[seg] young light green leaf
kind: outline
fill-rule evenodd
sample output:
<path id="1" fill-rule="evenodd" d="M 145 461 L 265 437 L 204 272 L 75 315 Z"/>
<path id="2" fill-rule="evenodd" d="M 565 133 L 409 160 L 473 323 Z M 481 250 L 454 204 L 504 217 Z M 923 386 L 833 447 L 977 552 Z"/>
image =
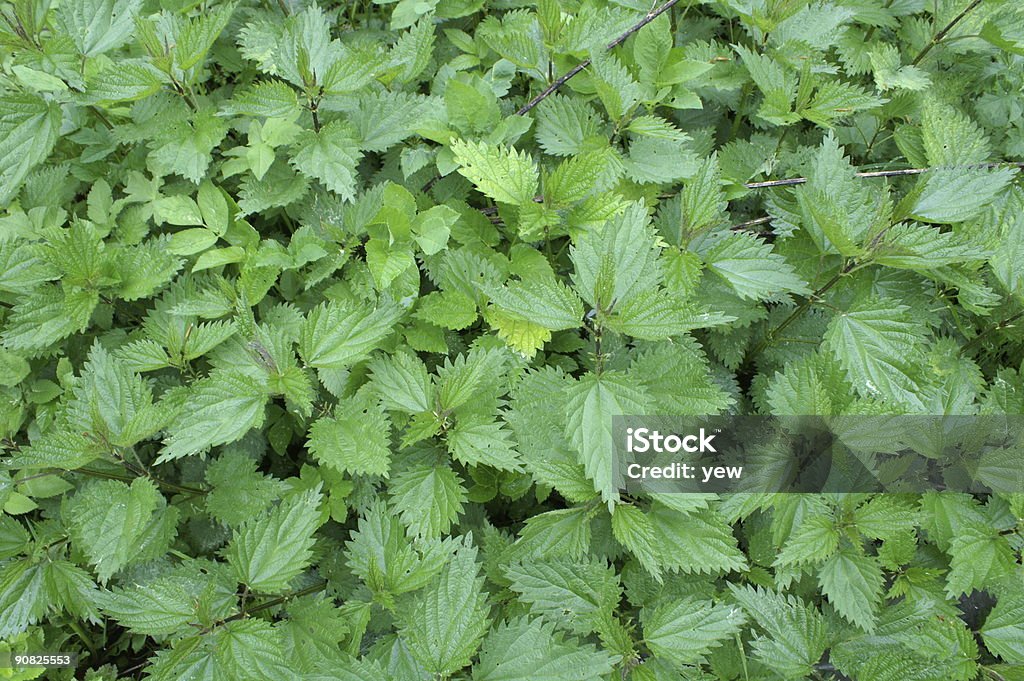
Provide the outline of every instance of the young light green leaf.
<path id="1" fill-rule="evenodd" d="M 514 149 L 480 142 L 457 140 L 452 143 L 452 151 L 459 166 L 459 172 L 476 185 L 481 192 L 499 202 L 523 206 L 532 202 L 538 190 L 539 179 L 537 166 L 525 152 L 519 152 Z"/>

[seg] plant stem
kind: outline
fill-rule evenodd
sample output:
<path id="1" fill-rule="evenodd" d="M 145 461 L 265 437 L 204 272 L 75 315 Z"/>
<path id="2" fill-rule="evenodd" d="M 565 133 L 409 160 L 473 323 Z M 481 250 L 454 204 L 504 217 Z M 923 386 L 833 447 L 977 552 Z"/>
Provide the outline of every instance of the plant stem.
<path id="1" fill-rule="evenodd" d="M 205 495 L 209 492 L 203 489 L 179 485 L 165 481 L 154 476 L 148 477 L 157 485 L 173 492 L 192 495 Z M 92 477 L 115 480 L 131 483 L 137 477 L 121 475 L 85 468 L 77 468 L 68 472 L 79 473 Z"/>
<path id="2" fill-rule="evenodd" d="M 914 168 L 893 170 L 862 172 L 855 173 L 856 178 L 872 178 L 906 176 L 918 175 L 934 170 L 929 168 Z M 751 183 L 743 185 L 748 189 L 756 189 L 799 185 L 807 183 L 808 179 L 802 177 Z M 994 163 L 975 164 L 949 167 L 949 169 L 985 169 L 1006 167 L 1011 168 L 1024 168 L 1024 162 L 992 162 Z"/>
<path id="3" fill-rule="evenodd" d="M 753 354 L 758 355 L 776 339 L 777 335 L 802 316 L 817 299 L 829 290 L 844 276 L 854 269 L 856 261 L 850 261 L 837 273 L 833 277 L 807 297 L 803 303 L 799 306 L 775 328 L 767 332 L 763 340 L 755 347 Z"/>
<path id="4" fill-rule="evenodd" d="M 996 331 L 1004 329 L 1012 325 L 1016 321 L 1024 316 L 1024 309 L 1006 318 L 1000 322 L 984 330 L 964 345 L 962 349 L 966 350 L 975 346 L 986 336 Z"/>
<path id="5" fill-rule="evenodd" d="M 290 600 L 322 591 L 326 589 L 328 585 L 327 579 L 294 592 L 273 599 L 253 607 L 248 610 L 249 615 L 278 606 L 285 603 Z"/>
<path id="6" fill-rule="evenodd" d="M 980 5 L 983 0 L 973 0 L 969 5 L 948 23 L 945 27 L 935 34 L 929 42 L 918 54 L 911 62 L 911 66 L 917 66 L 931 50 L 943 40 L 950 31 L 972 11 Z"/>
<path id="7" fill-rule="evenodd" d="M 515 115 L 524 115 L 557 90 L 569 80 L 591 64 L 591 59 L 587 58 L 554 81 L 540 93 L 517 111 Z M 620 45 L 632 35 L 677 4 L 680 0 L 669 0 L 661 6 L 651 10 L 644 17 L 607 45 L 604 50 L 610 50 Z"/>

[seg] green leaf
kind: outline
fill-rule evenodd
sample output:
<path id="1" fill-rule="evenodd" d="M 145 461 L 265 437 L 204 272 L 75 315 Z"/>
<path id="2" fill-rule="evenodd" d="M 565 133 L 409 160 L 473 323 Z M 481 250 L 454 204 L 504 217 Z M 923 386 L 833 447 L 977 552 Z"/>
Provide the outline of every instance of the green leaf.
<path id="1" fill-rule="evenodd" d="M 362 358 L 393 332 L 394 327 L 404 314 L 403 309 L 393 303 L 385 302 L 374 308 L 366 304 L 358 305 L 353 302 L 331 302 L 321 304 L 309 312 L 302 326 L 299 341 L 300 354 L 309 366 L 321 369 L 344 369 Z"/>
<path id="2" fill-rule="evenodd" d="M 510 587 L 530 608 L 531 612 L 563 626 L 574 632 L 584 634 L 594 631 L 600 622 L 610 615 L 619 602 L 622 590 L 615 570 L 596 558 L 582 561 L 560 560 L 532 560 L 512 564 L 505 569 L 505 574 L 511 582 Z"/>
<path id="3" fill-rule="evenodd" d="M 182 413 L 172 423 L 167 430 L 168 435 L 158 461 L 166 461 L 199 453 L 212 446 L 234 442 L 263 423 L 265 407 L 268 395 L 265 385 L 245 374 L 231 370 L 218 370 L 199 382 L 189 390 Z"/>
<path id="4" fill-rule="evenodd" d="M 719 241 L 704 256 L 707 268 L 727 282 L 740 297 L 747 299 L 762 299 L 783 293 L 809 294 L 810 290 L 805 282 L 795 273 L 795 269 L 781 256 L 772 252 L 772 247 L 754 235 L 740 232 L 733 233 Z"/>
<path id="5" fill-rule="evenodd" d="M 536 136 L 539 143 L 546 153 L 558 156 L 571 156 L 586 151 L 588 144 L 608 144 L 599 133 L 601 122 L 599 116 L 587 102 L 581 99 L 555 94 L 542 101 L 537 108 Z"/>
<path id="6" fill-rule="evenodd" d="M 197 16 L 188 18 L 179 24 L 177 32 L 177 39 L 174 51 L 176 65 L 183 70 L 192 68 L 197 65 L 201 65 L 214 42 L 226 27 L 237 5 L 233 1 L 207 11 Z"/>
<path id="7" fill-rule="evenodd" d="M 219 236 L 223 236 L 230 225 L 230 212 L 227 200 L 220 189 L 210 182 L 205 182 L 199 186 L 197 201 L 204 223 L 208 228 Z"/>
<path id="8" fill-rule="evenodd" d="M 784 125 L 796 122 L 798 118 L 791 110 L 797 94 L 797 84 L 795 76 L 784 68 L 776 61 L 765 55 L 754 52 L 739 44 L 735 48 L 754 82 L 765 96 L 757 115 L 776 125 Z"/>
<path id="9" fill-rule="evenodd" d="M 695 343 L 677 342 L 655 343 L 635 357 L 629 370 L 633 375 L 641 377 L 657 413 L 685 415 L 707 415 L 720 413 L 734 403 L 733 397 L 722 388 L 712 377 L 707 361 Z"/>
<path id="10" fill-rule="evenodd" d="M 947 577 L 946 592 L 951 598 L 970 593 L 988 583 L 995 583 L 1012 575 L 1016 565 L 1016 553 L 1005 538 L 991 527 L 966 525 L 952 539 L 949 550 L 951 556 L 950 571 Z"/>
<path id="11" fill-rule="evenodd" d="M 447 437 L 448 448 L 454 458 L 467 465 L 486 465 L 502 470 L 521 471 L 521 465 L 512 434 L 498 421 L 460 419 Z"/>
<path id="12" fill-rule="evenodd" d="M 607 652 L 598 650 L 592 645 L 579 643 L 574 638 L 565 639 L 552 624 L 547 624 L 541 619 L 523 617 L 501 623 L 488 634 L 481 647 L 479 663 L 473 667 L 473 681 L 531 681 L 535 679 L 544 679 L 552 681 L 597 681 L 612 672 L 616 658 Z"/>
<path id="13" fill-rule="evenodd" d="M 620 505 L 615 507 L 612 517 L 612 532 L 616 540 L 629 550 L 639 563 L 660 583 L 662 582 L 661 553 L 661 548 L 658 535 L 651 520 L 644 512 L 632 505 Z"/>
<path id="14" fill-rule="evenodd" d="M 84 0 L 80 2 L 59 5 L 58 16 L 62 31 L 73 41 L 79 53 L 84 57 L 94 57 L 117 48 L 130 41 L 134 31 L 134 20 L 142 5 L 141 0 Z"/>
<path id="15" fill-rule="evenodd" d="M 493 286 L 480 286 L 493 303 L 505 312 L 525 321 L 529 321 L 552 331 L 577 328 L 581 325 L 584 312 L 581 300 L 570 288 L 552 278 L 545 277 L 513 281 L 501 287 Z"/>
<path id="16" fill-rule="evenodd" d="M 419 298 L 414 315 L 419 320 L 450 330 L 462 330 L 472 325 L 480 317 L 474 300 L 457 291 L 434 291 Z"/>
<path id="17" fill-rule="evenodd" d="M 948 265 L 974 260 L 982 261 L 992 254 L 953 232 L 942 232 L 937 229 L 915 223 L 901 223 L 890 228 L 876 248 L 873 259 L 876 263 L 890 267 L 911 269 L 925 271 Z"/>
<path id="18" fill-rule="evenodd" d="M 100 580 L 104 582 L 127 565 L 139 559 L 139 547 L 154 521 L 154 514 L 164 506 L 163 498 L 153 483 L 146 478 L 136 478 L 130 486 L 122 482 L 111 480 L 94 481 L 83 487 L 68 501 L 66 512 L 74 541 L 95 567 Z"/>
<path id="19" fill-rule="evenodd" d="M 390 426 L 382 407 L 362 399 L 342 399 L 335 409 L 333 416 L 319 419 L 310 427 L 308 446 L 310 452 L 321 463 L 341 472 L 363 475 L 376 475 L 388 477 L 391 459 L 390 450 Z"/>
<path id="20" fill-rule="evenodd" d="M 272 118 L 287 118 L 299 112 L 299 103 L 295 90 L 285 83 L 278 80 L 266 80 L 257 82 L 233 95 L 232 99 L 224 105 L 226 112 L 237 115 Z"/>
<path id="21" fill-rule="evenodd" d="M 291 162 L 296 169 L 309 178 L 318 180 L 345 200 L 352 201 L 355 197 L 356 182 L 355 169 L 362 155 L 353 132 L 349 126 L 340 122 L 333 121 L 324 126 L 319 132 L 309 131 L 303 132 L 295 143 Z"/>
<path id="22" fill-rule="evenodd" d="M 237 526 L 266 510 L 269 505 L 280 497 L 285 489 L 283 483 L 257 471 L 257 461 L 237 451 L 228 451 L 210 463 L 206 471 L 206 479 L 211 488 L 205 498 L 207 509 L 213 517 L 231 526 Z"/>
<path id="23" fill-rule="evenodd" d="M 0 571 L 0 637 L 8 639 L 24 632 L 31 626 L 37 623 L 45 613 L 48 605 L 44 588 L 44 567 L 29 560 L 9 561 Z"/>
<path id="24" fill-rule="evenodd" d="M 809 675 L 828 645 L 828 633 L 822 615 L 794 596 L 787 596 L 749 586 L 741 587 L 729 584 L 734 597 L 753 622 L 765 631 L 766 635 L 754 639 L 751 644 L 757 659 L 784 679 L 798 679 Z"/>
<path id="25" fill-rule="evenodd" d="M 446 534 L 462 512 L 466 501 L 466 491 L 459 476 L 449 466 L 432 466 L 409 469 L 396 475 L 388 487 L 394 507 L 413 535 L 434 538 Z"/>
<path id="26" fill-rule="evenodd" d="M 452 227 L 457 223 L 460 217 L 458 212 L 447 206 L 435 206 L 429 210 L 419 213 L 412 225 L 412 231 L 415 239 L 425 255 L 432 255 L 444 249 L 448 241 Z"/>
<path id="27" fill-rule="evenodd" d="M 920 388 L 915 376 L 914 358 L 920 354 L 924 331 L 922 325 L 911 317 L 907 306 L 872 298 L 864 301 L 847 311 L 839 313 L 831 320 L 824 336 L 825 343 L 842 366 L 854 387 L 860 394 L 910 405 L 921 405 Z"/>
<path id="28" fill-rule="evenodd" d="M 602 228 L 585 234 L 570 250 L 570 256 L 575 268 L 573 279 L 576 289 L 586 302 L 598 309 L 606 311 L 638 294 L 656 287 L 660 279 L 657 259 L 659 254 L 646 210 L 641 203 L 634 202 L 629 205 L 623 213 L 610 220 Z"/>
<path id="29" fill-rule="evenodd" d="M 410 608 L 402 613 L 400 635 L 414 657 L 427 672 L 442 676 L 450 676 L 468 664 L 477 650 L 489 624 L 487 597 L 476 563 L 477 549 L 467 542 L 461 545 L 441 571 L 436 580 L 417 595 Z"/>
<path id="30" fill-rule="evenodd" d="M 184 563 L 190 571 L 181 570 L 149 580 L 144 585 L 136 584 L 123 588 L 116 588 L 102 595 L 99 600 L 104 614 L 116 620 L 123 627 L 135 633 L 156 636 L 179 634 L 193 631 L 190 624 L 201 621 L 200 607 L 211 605 L 226 615 L 234 604 L 233 584 L 225 584 L 200 571 L 200 566 Z"/>
<path id="31" fill-rule="evenodd" d="M 894 45 L 880 45 L 870 52 L 870 61 L 876 86 L 882 91 L 897 89 L 902 89 L 916 91 L 924 90 L 931 85 L 931 80 L 926 72 L 913 65 L 903 65 L 898 47 Z"/>
<path id="32" fill-rule="evenodd" d="M 618 174 L 618 160 L 608 149 L 600 152 L 588 152 L 577 155 L 564 161 L 545 179 L 545 200 L 557 205 L 570 205 L 594 195 L 613 181 Z"/>
<path id="33" fill-rule="evenodd" d="M 601 375 L 587 374 L 567 391 L 565 435 L 577 452 L 588 477 L 593 481 L 595 490 L 601 493 L 602 499 L 610 505 L 619 498 L 614 479 L 615 444 L 613 440 L 612 423 L 613 416 L 643 414 L 647 403 L 647 394 L 625 374 L 607 372 Z"/>
<path id="34" fill-rule="evenodd" d="M 190 116 L 174 121 L 167 129 L 163 130 L 148 158 L 149 167 L 159 176 L 178 174 L 197 185 L 203 180 L 212 161 L 212 151 L 224 138 L 228 130 L 227 125 L 212 108 L 201 108 Z"/>
<path id="35" fill-rule="evenodd" d="M 1024 596 L 1019 593 L 1000 596 L 995 606 L 985 620 L 980 632 L 986 647 L 994 654 L 1011 664 L 1024 664 Z"/>
<path id="36" fill-rule="evenodd" d="M 803 519 L 793 530 L 773 563 L 777 567 L 821 562 L 832 556 L 837 550 L 840 537 L 834 516 L 825 514 L 817 514 Z"/>
<path id="37" fill-rule="evenodd" d="M 61 429 L 53 429 L 36 439 L 27 447 L 12 457 L 11 464 L 20 468 L 56 468 L 71 470 L 85 465 L 109 453 L 108 449 L 95 440 L 91 439 L 80 433 Z"/>
<path id="38" fill-rule="evenodd" d="M 932 99 L 927 99 L 923 107 L 921 125 L 922 142 L 929 166 L 946 166 L 981 164 L 990 160 L 991 151 L 989 142 L 984 133 L 970 118 L 954 108 Z"/>
<path id="39" fill-rule="evenodd" d="M 539 179 L 537 166 L 527 154 L 508 147 L 491 145 L 484 142 L 457 140 L 451 146 L 460 173 L 476 185 L 477 189 L 486 195 L 499 202 L 523 206 L 531 203 L 538 190 Z"/>
<path id="40" fill-rule="evenodd" d="M 1020 14 L 1019 7 L 1006 6 L 1003 12 L 997 12 L 983 27 L 980 33 L 980 37 L 993 45 L 1013 54 L 1024 55 L 1024 15 Z"/>
<path id="41" fill-rule="evenodd" d="M 31 94 L 4 94 L 0 99 L 0 174 L 0 205 L 6 205 L 17 193 L 31 170 L 46 159 L 56 144 L 61 120 L 61 109 L 57 104 Z"/>
<path id="42" fill-rule="evenodd" d="M 686 598 L 681 600 L 665 602 L 651 611 L 645 610 L 641 615 L 645 642 L 656 655 L 683 665 L 694 665 L 704 663 L 706 654 L 713 648 L 719 646 L 739 632 L 746 619 L 742 610 L 734 606 Z"/>
<path id="43" fill-rule="evenodd" d="M 917 198 L 908 212 L 910 217 L 926 222 L 950 224 L 966 221 L 978 215 L 1015 177 L 1017 170 L 1009 168 L 992 169 L 976 168 L 959 169 L 939 168 L 926 175 L 911 196 Z"/>
<path id="44" fill-rule="evenodd" d="M 9 315 L 3 333 L 3 344 L 9 349 L 17 351 L 28 351 L 28 356 L 35 356 L 50 345 L 84 329 L 88 325 L 89 319 L 99 300 L 98 293 L 94 291 L 77 291 L 67 292 L 55 287 L 47 286 L 21 298 Z"/>
<path id="45" fill-rule="evenodd" d="M 616 305 L 614 309 L 614 314 L 604 317 L 602 321 L 608 328 L 620 333 L 637 338 L 648 340 L 663 340 L 673 336 L 678 336 L 694 329 L 712 326 L 725 323 L 735 319 L 718 313 L 704 312 L 691 304 L 672 299 L 666 292 L 658 289 L 647 289 Z"/>
<path id="46" fill-rule="evenodd" d="M 656 183 L 661 184 L 691 177 L 698 169 L 697 157 L 684 142 L 668 139 L 641 136 L 631 142 L 628 155 L 623 161 L 623 168 L 626 176 L 638 183 Z"/>
<path id="47" fill-rule="evenodd" d="M 61 608 L 69 614 L 80 619 L 94 621 L 101 617 L 97 606 L 99 600 L 100 592 L 92 576 L 84 569 L 66 560 L 55 560 L 45 565 L 45 576 L 46 590 L 49 598 L 57 608 Z"/>
<path id="48" fill-rule="evenodd" d="M 441 410 L 454 410 L 467 403 L 489 386 L 491 382 L 499 380 L 504 370 L 508 353 L 501 350 L 472 349 L 468 354 L 457 356 L 454 361 L 446 360 L 444 365 L 437 370 L 439 385 L 438 400 Z"/>
<path id="49" fill-rule="evenodd" d="M 433 401 L 433 386 L 424 364 L 418 359 L 407 353 L 398 353 L 388 357 L 378 357 L 367 363 L 372 373 L 372 383 L 384 409 L 402 411 L 410 414 L 426 411 L 431 408 Z"/>
<path id="50" fill-rule="evenodd" d="M 321 523 L 320 506 L 322 497 L 319 486 L 293 494 L 282 501 L 279 506 L 236 529 L 226 550 L 226 557 L 239 581 L 258 593 L 277 593 L 285 590 L 293 579 L 306 569 L 312 556 L 313 534 Z"/>
<path id="51" fill-rule="evenodd" d="M 839 614 L 869 633 L 874 631 L 884 578 L 880 564 L 874 557 L 863 555 L 851 549 L 843 549 L 836 553 L 825 562 L 819 573 L 819 580 L 822 590 Z"/>
<path id="52" fill-rule="evenodd" d="M 564 558 L 579 560 L 589 551 L 592 537 L 589 513 L 586 507 L 580 507 L 548 511 L 532 517 L 527 520 L 515 545 L 516 555 L 524 555 L 535 559 Z"/>
<path id="53" fill-rule="evenodd" d="M 662 565 L 665 569 L 687 573 L 715 573 L 744 570 L 747 566 L 745 556 L 738 548 L 730 527 L 717 513 L 706 511 L 695 513 L 684 513 L 659 503 L 654 505 L 649 515 L 655 530 L 661 550 Z"/>
<path id="54" fill-rule="evenodd" d="M 218 237 L 216 233 L 204 228 L 193 228 L 176 232 L 172 237 L 168 246 L 168 251 L 176 255 L 187 256 L 205 251 L 217 243 Z"/>
<path id="55" fill-rule="evenodd" d="M 73 390 L 75 398 L 71 405 L 81 417 L 87 415 L 88 419 L 81 425 L 86 425 L 104 441 L 118 447 L 129 447 L 156 434 L 166 422 L 166 415 L 161 415 L 153 403 L 153 396 L 149 385 L 112 356 L 98 342 L 93 345 L 79 381 Z"/>
<path id="56" fill-rule="evenodd" d="M 146 60 L 140 59 L 124 59 L 108 66 L 88 79 L 88 85 L 85 98 L 88 103 L 101 104 L 137 101 L 154 95 L 164 87 L 164 79 L 160 71 Z"/>
<path id="57" fill-rule="evenodd" d="M 727 206 L 722 186 L 722 180 L 717 155 L 713 154 L 702 162 L 697 172 L 684 186 L 681 196 L 681 213 L 683 233 L 694 234 L 702 230 L 717 226 L 724 215 Z"/>
<path id="58" fill-rule="evenodd" d="M 31 368 L 27 360 L 19 355 L 4 349 L 0 348 L 0 386 L 14 386 L 21 382 L 30 372 Z"/>

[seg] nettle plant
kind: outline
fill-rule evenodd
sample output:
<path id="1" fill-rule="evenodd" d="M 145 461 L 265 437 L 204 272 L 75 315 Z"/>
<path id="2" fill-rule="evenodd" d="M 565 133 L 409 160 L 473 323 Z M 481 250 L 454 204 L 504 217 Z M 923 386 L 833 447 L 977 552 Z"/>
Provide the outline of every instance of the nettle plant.
<path id="1" fill-rule="evenodd" d="M 1023 495 L 620 495 L 611 473 L 614 414 L 1020 414 L 1024 409 L 1024 192 L 1017 173 L 1024 153 L 1024 9 L 1012 0 L 682 0 L 653 8 L 643 0 L 415 0 L 340 3 L 306 0 L 15 0 L 0 7 L 0 337 L 0 652 L 79 651 L 80 670 L 47 670 L 47 678 L 573 681 L 775 680 L 950 681 L 1024 679 Z M 6 670 L 2 678 L 35 679 L 43 669 Z"/>

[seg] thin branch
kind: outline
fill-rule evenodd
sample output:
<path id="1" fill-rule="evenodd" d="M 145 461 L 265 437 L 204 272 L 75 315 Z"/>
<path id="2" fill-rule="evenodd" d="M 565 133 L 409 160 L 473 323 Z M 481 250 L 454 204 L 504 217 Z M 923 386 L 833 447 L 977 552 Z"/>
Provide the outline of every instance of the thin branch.
<path id="1" fill-rule="evenodd" d="M 893 170 L 861 172 L 855 173 L 856 178 L 871 178 L 919 175 L 936 169 L 929 167 L 927 168 L 916 168 Z M 798 177 L 779 180 L 749 183 L 743 185 L 748 189 L 757 189 L 799 185 L 807 183 L 808 179 L 804 177 Z M 951 166 L 950 169 L 970 169 L 1007 167 L 1014 168 L 1024 168 L 1024 162 L 995 162 L 991 163 L 957 166 Z"/>
<path id="2" fill-rule="evenodd" d="M 935 170 L 937 167 L 926 167 L 892 170 L 857 172 L 854 177 L 861 179 L 920 175 Z M 748 189 L 760 189 L 800 185 L 808 183 L 808 178 L 804 177 L 791 178 L 749 183 L 742 185 Z M 944 167 L 951 170 L 964 169 L 1023 168 L 1024 162 L 993 162 L 989 163 Z M 768 222 L 772 219 L 767 216 L 736 225 L 731 229 L 739 230 L 752 226 Z M 489 216 L 497 215 L 498 209 L 494 206 L 477 209 L 483 214 Z M 423 191 L 427 191 L 441 176 L 436 176 L 424 187 Z M 535 196 L 533 200 L 537 203 L 543 203 L 543 196 Z M 662 199 L 672 197 L 672 193 L 658 195 Z"/>
<path id="3" fill-rule="evenodd" d="M 170 491 L 185 494 L 201 496 L 206 495 L 208 491 L 203 489 L 180 485 L 157 478 L 153 476 L 148 477 L 153 483 Z M 80 473 L 92 477 L 122 481 L 130 483 L 136 479 L 136 476 L 125 476 L 87 468 L 77 468 L 66 471 L 70 473 Z"/>
<path id="4" fill-rule="evenodd" d="M 281 605 L 293 599 L 312 594 L 317 593 L 326 589 L 328 585 L 328 580 L 323 580 L 312 585 L 288 594 L 273 599 L 253 607 L 248 610 L 249 615 Z"/>
<path id="5" fill-rule="evenodd" d="M 1024 317 L 1024 311 L 1020 311 L 1008 317 L 996 324 L 987 328 L 964 345 L 962 349 L 966 350 L 975 346 L 985 337 L 991 333 L 1011 327 L 1016 321 Z"/>
<path id="6" fill-rule="evenodd" d="M 12 480 L 12 484 L 21 484 L 36 479 L 38 479 L 55 475 L 62 475 L 68 471 L 63 470 L 53 470 L 32 475 L 26 477 Z"/>
<path id="7" fill-rule="evenodd" d="M 774 219 L 770 216 L 764 216 L 758 218 L 739 223 L 729 228 L 733 231 L 743 231 L 751 227 L 769 223 Z"/>
<path id="8" fill-rule="evenodd" d="M 774 343 L 780 333 L 799 318 L 825 293 L 838 283 L 840 279 L 850 273 L 856 266 L 856 262 L 851 260 L 837 273 L 833 277 L 807 297 L 801 305 L 794 309 L 792 313 L 777 326 L 766 333 L 764 337 L 751 353 L 755 356 L 760 355 L 763 350 Z"/>
<path id="9" fill-rule="evenodd" d="M 591 59 L 587 58 L 554 81 L 544 90 L 517 111 L 515 115 L 523 115 L 531 110 L 561 87 L 569 80 L 591 64 Z M 648 12 L 644 17 L 607 45 L 605 49 L 610 50 L 620 45 L 632 35 L 677 4 L 680 0 L 669 0 L 661 6 Z"/>
<path id="10" fill-rule="evenodd" d="M 931 50 L 943 40 L 947 34 L 971 12 L 981 4 L 983 0 L 973 0 L 967 7 L 949 22 L 946 26 L 933 36 L 929 42 L 918 54 L 911 62 L 911 66 L 917 66 Z"/>
<path id="11" fill-rule="evenodd" d="M 247 618 L 254 614 L 283 604 L 293 599 L 325 590 L 328 586 L 328 580 L 321 580 L 311 586 L 277 597 L 246 610 L 244 600 L 241 610 L 227 617 L 216 621 L 205 627 L 200 627 L 199 623 L 192 623 L 192 626 L 199 628 L 199 635 L 206 634 L 225 624 Z M 248 597 L 248 586 L 243 596 Z"/>

